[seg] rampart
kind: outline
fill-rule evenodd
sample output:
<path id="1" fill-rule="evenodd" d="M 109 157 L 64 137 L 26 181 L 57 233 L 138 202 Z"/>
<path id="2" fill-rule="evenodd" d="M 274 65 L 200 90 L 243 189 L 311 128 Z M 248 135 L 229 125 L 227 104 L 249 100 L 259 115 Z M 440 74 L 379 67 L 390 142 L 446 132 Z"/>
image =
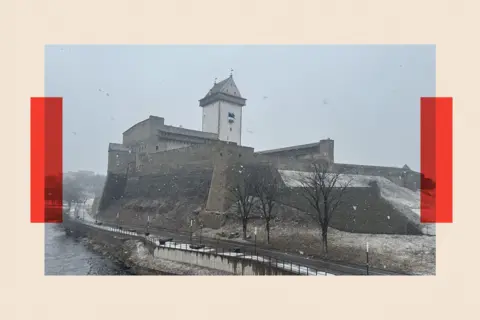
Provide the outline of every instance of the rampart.
<path id="1" fill-rule="evenodd" d="M 175 220 L 175 224 L 186 224 L 190 219 L 187 215 L 198 206 L 207 211 L 219 213 L 227 211 L 233 203 L 228 190 L 238 176 L 235 171 L 241 166 L 260 167 L 267 164 L 277 170 L 309 171 L 311 163 L 308 159 L 295 158 L 273 154 L 254 153 L 254 149 L 220 141 L 211 142 L 160 152 L 134 154 L 121 145 L 111 144 L 109 148 L 107 179 L 99 206 L 100 215 L 105 212 L 111 218 L 119 212 L 124 216 L 148 211 L 157 214 L 169 212 L 170 216 L 158 221 Z M 354 232 L 391 233 L 401 233 L 418 234 L 418 227 L 409 225 L 395 210 L 379 197 L 375 186 L 350 191 L 351 203 L 347 203 L 333 223 L 337 229 Z M 419 186 L 419 174 L 404 168 L 381 167 L 344 164 L 334 164 L 333 168 L 337 171 L 365 175 L 382 176 L 400 186 L 416 190 Z M 303 209 L 298 195 L 289 194 L 282 197 L 285 205 Z M 370 214 L 357 218 L 352 206 L 358 207 L 362 211 L 369 210 Z M 175 210 L 179 210 L 175 203 L 189 203 L 183 207 L 184 212 L 175 217 Z"/>

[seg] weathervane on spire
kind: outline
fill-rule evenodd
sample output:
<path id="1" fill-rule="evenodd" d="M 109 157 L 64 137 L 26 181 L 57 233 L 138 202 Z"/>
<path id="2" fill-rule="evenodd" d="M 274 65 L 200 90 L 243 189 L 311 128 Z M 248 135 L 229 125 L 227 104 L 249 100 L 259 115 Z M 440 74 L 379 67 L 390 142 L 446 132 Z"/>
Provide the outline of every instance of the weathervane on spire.
<path id="1" fill-rule="evenodd" d="M 214 84 L 218 83 L 217 82 L 217 76 L 214 80 Z"/>
<path id="2" fill-rule="evenodd" d="M 233 75 L 233 71 L 235 70 L 231 69 L 230 70 L 230 77 L 234 76 Z"/>

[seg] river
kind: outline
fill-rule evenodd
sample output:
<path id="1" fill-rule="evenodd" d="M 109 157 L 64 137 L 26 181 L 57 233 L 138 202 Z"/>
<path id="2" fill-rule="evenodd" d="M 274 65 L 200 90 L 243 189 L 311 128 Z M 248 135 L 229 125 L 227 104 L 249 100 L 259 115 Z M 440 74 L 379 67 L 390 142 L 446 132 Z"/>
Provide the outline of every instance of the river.
<path id="1" fill-rule="evenodd" d="M 61 225 L 57 224 L 45 224 L 45 275 L 131 275 L 127 271 L 117 264 L 99 254 L 88 249 L 82 239 L 78 239 L 66 235 Z"/>

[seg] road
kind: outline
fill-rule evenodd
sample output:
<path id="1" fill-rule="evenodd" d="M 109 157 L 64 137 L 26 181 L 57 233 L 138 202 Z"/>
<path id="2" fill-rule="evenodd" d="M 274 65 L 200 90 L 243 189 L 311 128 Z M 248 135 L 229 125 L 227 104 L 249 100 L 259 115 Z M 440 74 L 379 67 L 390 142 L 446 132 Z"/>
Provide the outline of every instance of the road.
<path id="1" fill-rule="evenodd" d="M 201 241 L 202 244 L 215 248 L 227 250 L 240 249 L 241 252 L 262 255 L 280 260 L 283 260 L 306 267 L 319 270 L 336 275 L 367 275 L 367 270 L 366 265 L 358 265 L 347 263 L 329 261 L 324 259 L 312 258 L 263 247 L 249 243 L 245 243 L 222 239 L 214 239 L 202 236 L 201 240 L 198 236 L 192 240 L 197 243 Z M 168 230 L 161 228 L 151 226 L 149 229 L 150 235 L 161 238 L 171 238 L 176 242 L 192 243 L 190 233 Z M 113 227 L 119 226 L 126 230 L 134 230 L 140 234 L 145 232 L 147 228 L 138 226 L 134 227 L 126 225 L 120 225 L 109 223 L 103 223 L 103 225 Z M 380 269 L 375 269 L 369 268 L 369 275 L 405 275 L 407 274 Z"/>

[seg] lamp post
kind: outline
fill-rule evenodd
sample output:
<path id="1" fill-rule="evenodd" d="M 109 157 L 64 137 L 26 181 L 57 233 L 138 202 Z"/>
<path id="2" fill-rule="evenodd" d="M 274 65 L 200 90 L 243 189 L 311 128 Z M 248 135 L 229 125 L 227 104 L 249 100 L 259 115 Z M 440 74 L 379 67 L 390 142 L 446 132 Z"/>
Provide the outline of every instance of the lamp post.
<path id="1" fill-rule="evenodd" d="M 200 227 L 200 244 L 202 244 L 202 240 L 203 228 L 203 224 L 201 224 Z"/>
<path id="2" fill-rule="evenodd" d="M 366 247 L 366 267 L 367 275 L 369 275 L 369 247 L 368 242 L 367 240 Z"/>
<path id="3" fill-rule="evenodd" d="M 192 242 L 193 238 L 193 219 L 191 219 L 190 222 L 190 242 Z"/>
<path id="4" fill-rule="evenodd" d="M 118 211 L 116 217 L 117 229 L 119 226 L 119 212 Z"/>
<path id="5" fill-rule="evenodd" d="M 147 236 L 149 233 L 150 216 L 148 214 L 147 216 L 146 231 Z"/>
<path id="6" fill-rule="evenodd" d="M 257 234 L 257 227 L 255 227 L 254 232 L 254 242 L 255 254 L 257 254 L 256 240 Z"/>

